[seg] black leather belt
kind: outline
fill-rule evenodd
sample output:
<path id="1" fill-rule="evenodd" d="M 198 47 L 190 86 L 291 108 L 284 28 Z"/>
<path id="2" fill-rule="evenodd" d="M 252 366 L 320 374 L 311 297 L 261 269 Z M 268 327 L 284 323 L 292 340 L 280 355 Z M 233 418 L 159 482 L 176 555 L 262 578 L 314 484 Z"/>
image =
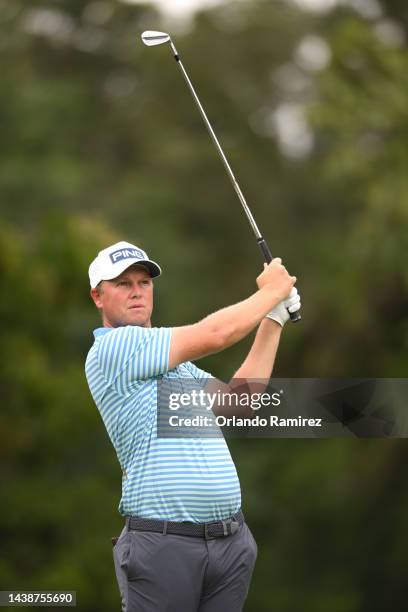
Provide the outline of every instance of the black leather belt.
<path id="1" fill-rule="evenodd" d="M 244 515 L 240 509 L 236 514 L 225 520 L 203 523 L 165 521 L 153 519 L 148 519 L 136 517 L 126 517 L 126 523 L 129 530 L 158 532 L 164 534 L 172 534 L 189 536 L 210 539 L 229 536 L 237 532 L 240 526 L 244 521 Z"/>

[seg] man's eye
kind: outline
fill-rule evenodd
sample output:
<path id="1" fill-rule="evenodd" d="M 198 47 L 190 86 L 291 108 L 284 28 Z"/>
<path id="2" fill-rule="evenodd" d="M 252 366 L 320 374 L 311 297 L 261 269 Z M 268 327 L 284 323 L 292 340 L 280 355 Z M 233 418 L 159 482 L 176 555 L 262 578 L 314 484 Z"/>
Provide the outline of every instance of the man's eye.
<path id="1" fill-rule="evenodd" d="M 146 286 L 149 286 L 150 285 L 150 281 L 151 280 L 147 279 L 141 282 Z"/>
<path id="2" fill-rule="evenodd" d="M 120 286 L 127 286 L 129 284 L 128 281 L 121 281 L 117 284 Z"/>

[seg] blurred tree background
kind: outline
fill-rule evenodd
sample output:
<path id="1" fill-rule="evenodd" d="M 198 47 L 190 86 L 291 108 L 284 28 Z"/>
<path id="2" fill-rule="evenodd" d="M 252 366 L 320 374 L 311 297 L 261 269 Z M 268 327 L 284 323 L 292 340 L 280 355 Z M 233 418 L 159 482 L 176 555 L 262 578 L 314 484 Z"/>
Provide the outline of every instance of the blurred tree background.
<path id="1" fill-rule="evenodd" d="M 138 244 L 163 265 L 165 274 L 156 283 L 155 325 L 173 326 L 192 322 L 222 306 L 247 297 L 262 263 L 242 211 L 171 54 L 166 47 L 146 49 L 138 36 L 144 30 L 170 27 L 154 5 L 104 0 L 16 0 L 1 3 L 0 20 L 0 156 L 0 262 L 2 331 L 0 452 L 2 477 L 0 589 L 76 589 L 80 611 L 120 609 L 109 538 L 119 533 L 123 522 L 117 511 L 122 474 L 84 379 L 83 364 L 99 320 L 88 294 L 87 266 L 98 250 L 113 240 L 126 239 Z M 312 0 L 230 0 L 198 13 L 182 29 L 172 22 L 176 45 L 258 221 L 273 250 L 297 276 L 303 303 L 303 323 L 286 328 L 275 371 L 279 377 L 405 377 L 407 368 L 408 246 L 408 11 L 404 0 L 348 0 L 327 2 L 326 10 L 311 11 Z M 229 444 L 241 478 L 245 513 L 259 543 L 259 558 L 245 610 L 291 612 L 398 612 L 407 609 L 406 553 L 408 500 L 406 443 L 402 440 L 232 440 Z M 239 366 L 251 339 L 199 364 L 224 379 Z"/>

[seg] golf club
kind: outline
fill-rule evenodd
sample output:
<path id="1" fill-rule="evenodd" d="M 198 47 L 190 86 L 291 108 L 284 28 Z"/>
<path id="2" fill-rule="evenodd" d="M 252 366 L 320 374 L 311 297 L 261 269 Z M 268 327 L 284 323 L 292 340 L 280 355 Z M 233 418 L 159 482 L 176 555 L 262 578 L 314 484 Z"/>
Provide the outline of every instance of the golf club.
<path id="1" fill-rule="evenodd" d="M 143 43 L 148 46 L 154 46 L 169 43 L 175 59 L 178 64 L 202 117 L 210 135 L 215 145 L 236 193 L 251 226 L 266 263 L 272 262 L 272 255 L 269 248 L 258 227 L 235 177 L 223 151 L 203 108 L 178 54 L 177 50 L 168 33 L 156 31 L 144 31 L 141 36 Z M 289 313 L 292 322 L 298 322 L 301 318 L 300 309 L 297 312 Z"/>

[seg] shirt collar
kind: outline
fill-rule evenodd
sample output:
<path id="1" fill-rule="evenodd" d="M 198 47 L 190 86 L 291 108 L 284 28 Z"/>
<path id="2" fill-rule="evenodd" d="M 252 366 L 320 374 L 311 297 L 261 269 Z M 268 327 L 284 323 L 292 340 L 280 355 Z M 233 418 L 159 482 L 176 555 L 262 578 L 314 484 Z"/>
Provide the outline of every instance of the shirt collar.
<path id="1" fill-rule="evenodd" d="M 105 334 L 108 333 L 113 330 L 113 328 L 107 327 L 99 327 L 101 328 L 96 328 L 93 332 L 95 338 L 96 338 Z"/>

